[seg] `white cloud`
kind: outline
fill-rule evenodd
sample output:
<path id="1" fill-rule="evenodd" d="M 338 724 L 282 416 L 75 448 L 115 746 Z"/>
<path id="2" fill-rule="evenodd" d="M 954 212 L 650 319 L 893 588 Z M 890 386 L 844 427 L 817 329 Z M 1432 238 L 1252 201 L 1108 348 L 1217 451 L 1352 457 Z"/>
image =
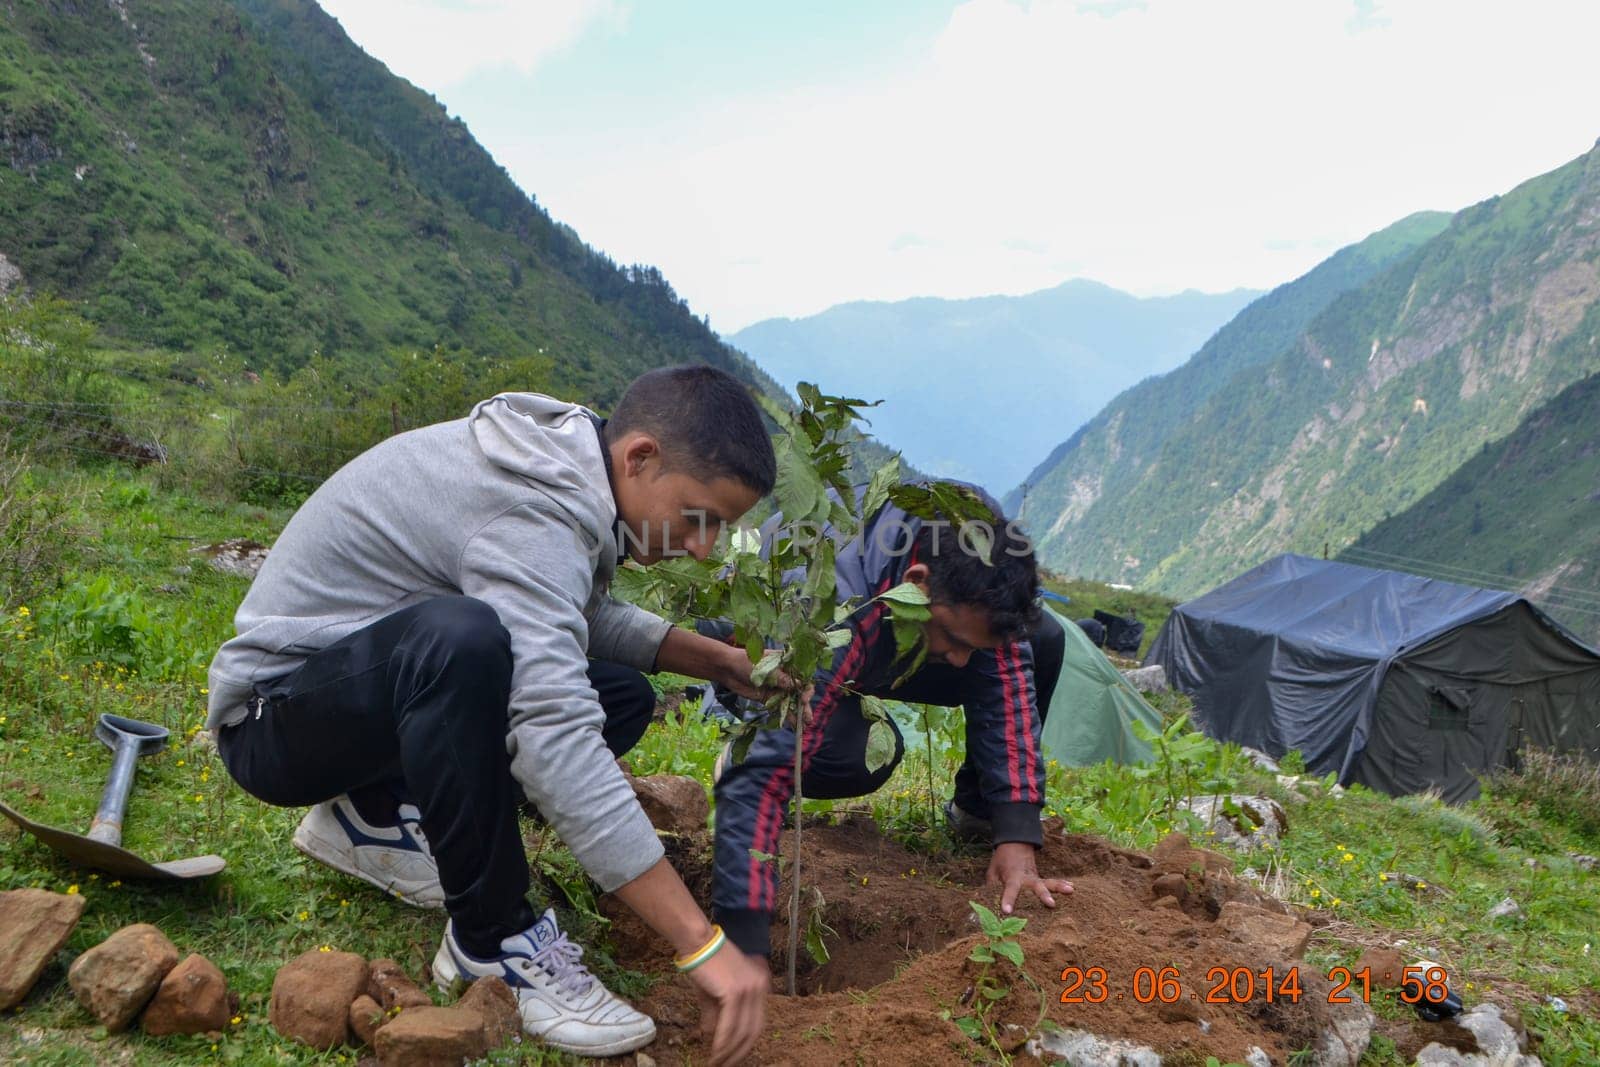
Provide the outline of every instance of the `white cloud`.
<path id="1" fill-rule="evenodd" d="M 509 67 L 528 74 L 543 60 L 573 45 L 591 25 L 604 20 L 618 21 L 623 14 L 612 0 L 338 0 L 321 0 L 322 7 L 335 17 L 355 41 L 399 75 L 436 94 L 479 70 Z"/>
<path id="2" fill-rule="evenodd" d="M 1600 4 L 1528 0 L 1512 5 L 1465 0 L 1271 0 L 1106 2 L 975 0 L 962 5 L 922 61 L 867 84 L 813 86 L 682 114 L 669 130 L 596 130 L 581 138 L 529 133 L 488 147 L 555 215 L 622 262 L 653 262 L 715 327 L 728 331 L 767 315 L 801 315 L 844 300 L 1029 291 L 1081 274 L 1139 293 L 1271 286 L 1302 272 L 1337 248 L 1420 208 L 1454 209 L 1499 192 L 1585 151 L 1599 133 L 1600 65 L 1592 60 L 1600 29 Z M 548 41 L 570 41 L 596 14 L 570 0 Z M 461 52 L 510 52 L 490 35 Z M 502 4 L 495 18 L 533 17 L 519 5 Z M 432 55 L 434 41 L 409 46 Z"/>

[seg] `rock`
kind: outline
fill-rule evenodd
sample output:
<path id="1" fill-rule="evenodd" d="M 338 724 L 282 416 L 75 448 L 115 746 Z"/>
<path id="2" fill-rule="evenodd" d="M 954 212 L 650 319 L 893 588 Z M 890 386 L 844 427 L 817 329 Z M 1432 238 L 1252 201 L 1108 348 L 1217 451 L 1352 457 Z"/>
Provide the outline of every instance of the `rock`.
<path id="1" fill-rule="evenodd" d="M 1573 863 L 1582 869 L 1588 871 L 1593 871 L 1600 862 L 1600 858 L 1591 855 L 1581 854 L 1574 852 L 1568 852 L 1568 857 Z"/>
<path id="2" fill-rule="evenodd" d="M 1241 746 L 1241 753 L 1247 757 L 1257 768 L 1275 775 L 1281 772 L 1281 767 L 1277 761 L 1266 752 L 1249 746 Z"/>
<path id="3" fill-rule="evenodd" d="M 1310 1067 L 1357 1067 L 1370 1044 L 1377 1019 L 1371 1008 L 1357 996 L 1347 1004 L 1328 1005 L 1326 1024 L 1314 1048 Z"/>
<path id="4" fill-rule="evenodd" d="M 1267 843 L 1276 843 L 1288 829 L 1287 815 L 1281 805 L 1270 797 L 1241 795 L 1217 795 L 1193 798 L 1182 805 L 1200 817 L 1220 842 L 1243 849 L 1252 849 Z"/>
<path id="5" fill-rule="evenodd" d="M 1163 666 L 1156 664 L 1135 669 L 1121 671 L 1124 678 L 1139 691 L 1146 693 L 1157 693 L 1166 691 L 1170 686 Z"/>
<path id="6" fill-rule="evenodd" d="M 1261 950 L 1266 960 L 1294 960 L 1302 958 L 1312 931 L 1310 925 L 1287 915 L 1276 914 L 1259 909 L 1239 901 L 1229 901 L 1223 904 L 1216 921 L 1217 928 L 1228 935 L 1231 940 L 1256 947 Z"/>
<path id="7" fill-rule="evenodd" d="M 1273 1067 L 1272 1059 L 1266 1051 L 1257 1046 L 1252 1046 L 1247 1053 L 1245 1063 L 1247 1067 Z"/>
<path id="8" fill-rule="evenodd" d="M 1497 1005 L 1485 1003 L 1475 1006 L 1471 1011 L 1443 1025 L 1461 1025 L 1472 1033 L 1463 1043 L 1470 1047 L 1462 1049 L 1435 1042 L 1429 1044 L 1419 1051 L 1415 1063 L 1420 1067 L 1542 1067 L 1539 1057 L 1523 1053 L 1526 1037 L 1502 1019 L 1501 1011 Z"/>
<path id="9" fill-rule="evenodd" d="M 1161 896 L 1154 902 L 1153 907 L 1169 910 L 1181 910 L 1182 906 L 1179 900 L 1175 896 Z"/>
<path id="10" fill-rule="evenodd" d="M 1514 899 L 1508 896 L 1495 905 L 1486 915 L 1486 919 L 1491 920 L 1510 917 L 1521 917 L 1523 911 Z"/>
<path id="11" fill-rule="evenodd" d="M 231 1015 L 225 978 L 221 971 L 205 957 L 197 954 L 188 956 L 166 975 L 140 1019 L 141 1028 L 149 1035 L 194 1034 L 224 1030 Z"/>
<path id="12" fill-rule="evenodd" d="M 371 960 L 366 988 L 367 995 L 375 1001 L 383 1011 L 390 1012 L 397 1007 L 402 1009 L 434 1005 L 431 997 L 416 985 L 395 960 L 384 958 Z"/>
<path id="13" fill-rule="evenodd" d="M 349 1024 L 349 1010 L 352 1003 L 365 989 L 368 976 L 367 962 L 360 956 L 352 953 L 309 950 L 280 968 L 273 982 L 269 1011 L 270 1022 L 283 1036 L 322 1050 L 335 1048 L 345 1042 Z"/>
<path id="14" fill-rule="evenodd" d="M 374 1046 L 376 1033 L 389 1019 L 380 1006 L 369 994 L 361 994 L 350 1004 L 348 1021 L 350 1030 L 364 1045 Z"/>
<path id="15" fill-rule="evenodd" d="M 1232 859 L 1216 853 L 1192 847 L 1187 837 L 1180 832 L 1173 832 L 1164 837 L 1154 848 L 1152 855 L 1155 867 L 1159 872 L 1183 875 L 1194 873 L 1232 872 Z"/>
<path id="16" fill-rule="evenodd" d="M 50 962 L 65 943 L 82 915 L 86 902 L 83 896 L 52 893 L 44 890 L 28 888 L 0 893 L 0 1010 L 10 1009 L 26 996 Z"/>
<path id="17" fill-rule="evenodd" d="M 484 1056 L 490 1049 L 485 1033 L 484 1021 L 478 1013 L 460 1008 L 419 1007 L 403 1012 L 377 1032 L 374 1048 L 383 1067 L 458 1067 L 465 1060 L 472 1060 Z"/>
<path id="18" fill-rule="evenodd" d="M 490 1048 L 500 1047 L 521 1033 L 521 1018 L 517 998 L 506 983 L 498 977 L 491 976 L 475 980 L 457 1003 L 456 1007 L 476 1012 L 483 1020 L 485 1038 Z"/>
<path id="19" fill-rule="evenodd" d="M 1173 897 L 1181 901 L 1188 895 L 1188 886 L 1186 878 L 1182 874 L 1172 873 L 1166 873 L 1156 877 L 1152 883 L 1152 893 L 1156 898 Z"/>
<path id="20" fill-rule="evenodd" d="M 69 968 L 68 981 L 79 1003 L 112 1034 L 125 1030 L 145 1007 L 179 959 L 178 949 L 158 928 L 149 924 L 134 924 L 121 929 L 77 958 Z"/>
<path id="21" fill-rule="evenodd" d="M 1162 1057 L 1153 1049 L 1126 1041 L 1102 1037 L 1078 1029 L 1055 1029 L 1043 1033 L 1027 1042 L 1023 1049 L 1030 1055 L 1047 1062 L 1064 1061 L 1074 1067 L 1161 1067 Z"/>
<path id="22" fill-rule="evenodd" d="M 1370 984 L 1373 989 L 1399 989 L 1403 979 L 1405 965 L 1403 956 L 1396 949 L 1377 947 L 1366 949 L 1351 969 L 1353 974 L 1359 976 L 1364 969 L 1368 972 Z"/>
<path id="23" fill-rule="evenodd" d="M 200 546 L 190 550 L 191 554 L 201 554 L 206 556 L 210 566 L 218 572 L 253 579 L 269 553 L 269 548 L 249 538 L 233 538 L 221 542 Z"/>
<path id="24" fill-rule="evenodd" d="M 656 1061 L 643 1051 L 635 1053 L 635 1067 L 656 1067 Z"/>
<path id="25" fill-rule="evenodd" d="M 7 258 L 4 254 L 0 252 L 0 296 L 19 286 L 23 283 L 23 272 Z"/>
<path id="26" fill-rule="evenodd" d="M 628 779 L 652 825 L 659 830 L 683 834 L 704 831 L 709 815 L 709 803 L 704 787 L 694 778 L 677 775 L 652 775 L 644 777 Z"/>

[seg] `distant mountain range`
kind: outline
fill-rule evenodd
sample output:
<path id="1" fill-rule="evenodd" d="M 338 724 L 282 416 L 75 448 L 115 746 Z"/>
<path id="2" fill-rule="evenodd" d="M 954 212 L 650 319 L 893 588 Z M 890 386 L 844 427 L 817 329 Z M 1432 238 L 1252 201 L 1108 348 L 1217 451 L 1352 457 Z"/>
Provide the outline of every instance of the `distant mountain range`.
<path id="1" fill-rule="evenodd" d="M 1125 392 L 1055 450 L 1010 500 L 1030 525 L 1047 565 L 1068 573 L 1128 582 L 1183 598 L 1283 550 L 1386 553 L 1397 566 L 1433 563 L 1502 577 L 1519 586 L 1565 586 L 1596 571 L 1594 529 L 1600 528 L 1592 425 L 1600 420 L 1592 378 L 1600 369 L 1600 153 L 1600 149 L 1455 215 L 1414 215 L 1348 249 L 1247 307 L 1183 367 Z"/>
<path id="2" fill-rule="evenodd" d="M 801 319 L 770 319 L 745 328 L 727 339 L 787 388 L 808 379 L 827 391 L 887 402 L 870 413 L 875 435 L 899 448 L 911 462 L 930 473 L 978 482 L 998 495 L 1015 485 L 1050 447 L 1068 435 L 1120 390 L 1145 377 L 1174 367 L 1259 293 L 1245 289 L 1214 295 L 1190 291 L 1170 297 L 1138 298 L 1092 281 L 1078 280 L 1032 294 L 954 300 L 921 298 L 889 303 L 856 301 Z"/>

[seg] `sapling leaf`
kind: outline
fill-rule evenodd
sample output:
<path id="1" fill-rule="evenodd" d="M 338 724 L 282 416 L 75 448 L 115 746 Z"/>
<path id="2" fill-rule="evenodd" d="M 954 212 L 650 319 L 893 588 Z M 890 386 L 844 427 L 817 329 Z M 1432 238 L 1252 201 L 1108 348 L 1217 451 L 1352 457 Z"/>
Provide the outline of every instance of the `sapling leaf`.
<path id="1" fill-rule="evenodd" d="M 837 649 L 848 645 L 854 636 L 853 631 L 846 627 L 825 630 L 827 646 L 831 649 Z"/>
<path id="2" fill-rule="evenodd" d="M 1000 934 L 1000 920 L 989 908 L 975 901 L 970 901 L 969 905 L 979 920 L 980 927 L 985 935 L 991 938 L 999 938 Z"/>
<path id="3" fill-rule="evenodd" d="M 868 730 L 864 762 L 869 773 L 875 773 L 880 769 L 893 761 L 896 749 L 894 729 L 887 721 L 879 720 L 871 723 Z"/>
<path id="4" fill-rule="evenodd" d="M 763 688 L 767 686 L 774 673 L 778 671 L 781 666 L 785 651 L 781 649 L 767 649 L 751 670 L 751 683 L 758 688 Z"/>
<path id="5" fill-rule="evenodd" d="M 995 952 L 1008 960 L 1019 968 L 1023 966 L 1023 953 L 1019 945 L 1013 941 L 1006 940 L 994 943 L 992 947 Z"/>
<path id="6" fill-rule="evenodd" d="M 894 605 L 921 606 L 927 606 L 930 602 L 928 594 L 913 582 L 903 582 L 879 594 L 879 599 L 887 601 Z"/>

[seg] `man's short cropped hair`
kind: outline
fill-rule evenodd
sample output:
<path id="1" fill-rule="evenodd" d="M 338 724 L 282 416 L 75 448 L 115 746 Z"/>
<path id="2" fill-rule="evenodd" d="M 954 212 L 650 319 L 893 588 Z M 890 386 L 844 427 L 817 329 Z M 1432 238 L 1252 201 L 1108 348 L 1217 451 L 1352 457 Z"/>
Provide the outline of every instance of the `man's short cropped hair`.
<path id="1" fill-rule="evenodd" d="M 1009 525 L 1002 515 L 993 525 L 996 534 L 988 563 L 973 547 L 972 540 L 958 535 L 957 529 L 949 524 L 924 524 L 917 532 L 912 560 L 928 565 L 929 598 L 935 603 L 977 607 L 986 614 L 991 632 L 1003 642 L 1026 638 L 1039 623 L 1041 610 L 1038 600 L 1040 586 L 1036 561 L 1031 545 L 1008 536 Z"/>
<path id="2" fill-rule="evenodd" d="M 607 421 L 606 438 L 610 443 L 633 431 L 647 432 L 661 444 L 663 465 L 707 483 L 721 477 L 731 478 L 765 497 L 775 486 L 777 461 L 759 408 L 745 385 L 728 373 L 705 364 L 656 369 L 639 376 L 628 387 Z"/>

